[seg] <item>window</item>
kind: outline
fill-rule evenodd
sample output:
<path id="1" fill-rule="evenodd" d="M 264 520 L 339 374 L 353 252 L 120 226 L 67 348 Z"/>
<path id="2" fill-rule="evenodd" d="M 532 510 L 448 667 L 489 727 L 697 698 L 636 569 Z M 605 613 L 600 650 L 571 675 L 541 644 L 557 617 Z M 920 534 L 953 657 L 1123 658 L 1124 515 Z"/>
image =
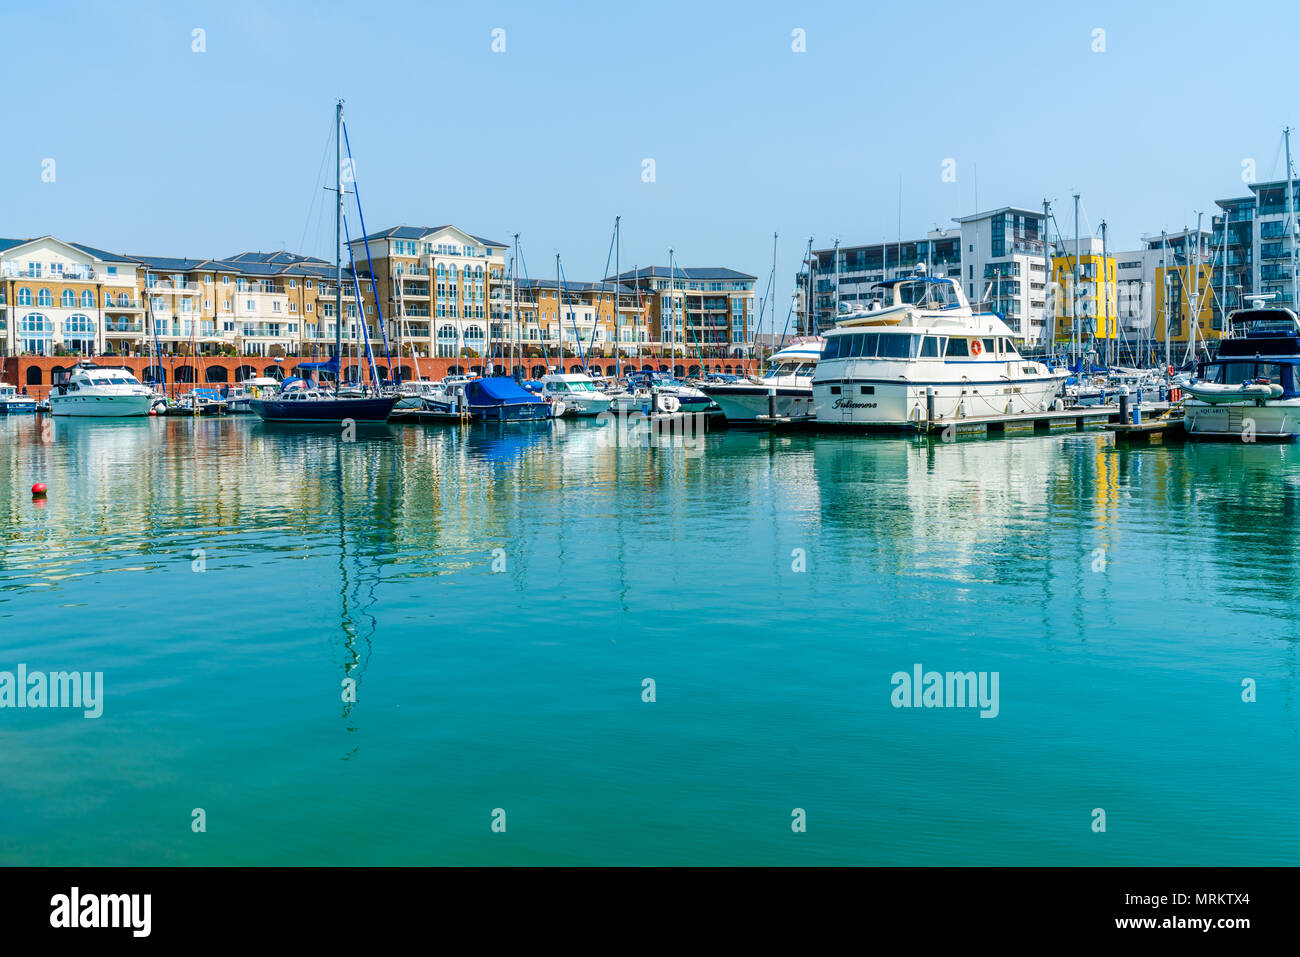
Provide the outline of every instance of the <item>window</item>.
<path id="1" fill-rule="evenodd" d="M 948 339 L 945 355 L 949 357 L 965 357 L 969 356 L 969 352 L 968 343 L 966 339 L 954 337 Z"/>
<path id="2" fill-rule="evenodd" d="M 49 288 L 42 288 L 38 294 L 38 306 L 53 306 L 53 298 Z"/>
<path id="3" fill-rule="evenodd" d="M 89 290 L 83 290 L 81 297 L 81 308 L 94 308 L 95 305 L 93 292 Z"/>
<path id="4" fill-rule="evenodd" d="M 927 336 L 923 339 L 919 356 L 926 358 L 934 358 L 939 356 L 939 338 L 932 336 Z"/>
<path id="5" fill-rule="evenodd" d="M 296 279 L 289 279 L 289 289 L 296 289 L 297 287 Z"/>
<path id="6" fill-rule="evenodd" d="M 32 298 L 31 289 L 24 287 L 19 289 L 18 298 L 18 305 L 23 306 L 28 306 L 32 305 Z"/>
<path id="7" fill-rule="evenodd" d="M 223 286 L 228 286 L 230 281 L 230 276 L 222 276 L 222 282 Z"/>

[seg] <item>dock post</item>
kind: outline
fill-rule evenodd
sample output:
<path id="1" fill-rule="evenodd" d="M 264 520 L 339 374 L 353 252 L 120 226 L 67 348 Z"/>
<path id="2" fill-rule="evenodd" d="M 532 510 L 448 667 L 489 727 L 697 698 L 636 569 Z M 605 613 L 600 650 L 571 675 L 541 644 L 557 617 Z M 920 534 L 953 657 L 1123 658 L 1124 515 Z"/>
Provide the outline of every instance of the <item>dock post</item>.
<path id="1" fill-rule="evenodd" d="M 933 387 L 927 386 L 926 391 L 926 405 L 927 427 L 927 433 L 931 430 L 935 417 L 935 396 Z"/>
<path id="2" fill-rule="evenodd" d="M 776 418 L 776 387 L 768 387 L 768 409 L 769 423 Z"/>
<path id="3" fill-rule="evenodd" d="M 1129 419 L 1129 395 L 1127 386 L 1122 385 L 1119 389 L 1119 418 L 1121 423 L 1127 423 Z"/>

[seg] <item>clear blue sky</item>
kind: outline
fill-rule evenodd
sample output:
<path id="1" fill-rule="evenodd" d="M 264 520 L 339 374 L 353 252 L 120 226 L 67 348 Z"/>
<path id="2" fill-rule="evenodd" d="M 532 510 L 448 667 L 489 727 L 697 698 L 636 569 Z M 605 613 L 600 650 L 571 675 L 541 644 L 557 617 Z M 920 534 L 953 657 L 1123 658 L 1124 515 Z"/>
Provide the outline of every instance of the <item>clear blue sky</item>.
<path id="1" fill-rule="evenodd" d="M 979 208 L 1053 200 L 1068 232 L 1072 192 L 1079 191 L 1092 226 L 1106 218 L 1114 248 L 1132 247 L 1143 233 L 1189 225 L 1218 198 L 1243 194 L 1242 160 L 1254 158 L 1260 180 L 1282 177 L 1280 127 L 1297 119 L 1294 44 L 1300 19 L 1297 3 L 896 3 L 475 3 L 131 3 L 8 5 L 3 13 L 5 100 L 0 236 L 54 234 L 120 252 L 205 257 L 284 247 L 330 257 L 331 225 L 322 215 L 320 176 L 335 98 L 344 97 L 368 227 L 451 222 L 497 240 L 521 233 L 530 274 L 550 275 L 557 250 L 574 280 L 600 277 L 615 215 L 623 215 L 623 264 L 665 263 L 670 245 L 683 265 L 725 265 L 768 278 L 773 230 L 781 233 L 777 299 L 782 320 L 802 246 L 897 238 L 900 214 L 905 239 L 974 210 Z M 505 29 L 506 53 L 492 52 L 492 29 Z M 195 27 L 206 30 L 206 53 L 191 52 Z M 806 31 L 806 53 L 791 52 L 795 28 Z M 54 184 L 40 181 L 45 158 L 56 160 Z M 656 182 L 641 182 L 645 157 L 656 162 Z M 942 182 L 942 163 L 955 159 L 956 183 Z M 1092 52 L 1094 28 L 1105 29 L 1105 53 Z"/>

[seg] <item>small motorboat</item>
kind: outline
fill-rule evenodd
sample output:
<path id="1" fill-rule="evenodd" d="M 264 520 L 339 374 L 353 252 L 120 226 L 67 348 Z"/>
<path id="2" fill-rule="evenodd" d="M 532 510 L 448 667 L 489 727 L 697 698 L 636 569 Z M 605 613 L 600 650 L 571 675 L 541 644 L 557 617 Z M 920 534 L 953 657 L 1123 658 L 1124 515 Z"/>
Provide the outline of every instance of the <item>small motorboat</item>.
<path id="1" fill-rule="evenodd" d="M 37 403 L 35 399 L 28 396 L 19 394 L 16 387 L 7 383 L 0 382 L 0 414 L 33 413 L 37 411 Z"/>

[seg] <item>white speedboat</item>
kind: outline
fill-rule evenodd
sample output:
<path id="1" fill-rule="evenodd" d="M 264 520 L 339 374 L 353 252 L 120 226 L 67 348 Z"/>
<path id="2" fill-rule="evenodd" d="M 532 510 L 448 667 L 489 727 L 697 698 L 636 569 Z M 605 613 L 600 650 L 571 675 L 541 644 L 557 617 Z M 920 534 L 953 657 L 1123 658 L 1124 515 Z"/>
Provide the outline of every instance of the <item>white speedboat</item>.
<path id="1" fill-rule="evenodd" d="M 400 397 L 394 409 L 395 412 L 424 409 L 425 405 L 425 398 L 440 395 L 442 391 L 441 384 L 428 379 L 405 380 L 397 387 L 397 392 Z"/>
<path id="2" fill-rule="evenodd" d="M 120 368 L 102 368 L 93 362 L 82 361 L 53 386 L 49 398 L 51 413 L 55 415 L 93 417 L 146 416 L 154 400 L 153 393 L 128 370 Z"/>
<path id="3" fill-rule="evenodd" d="M 717 404 L 729 424 L 758 424 L 760 415 L 807 419 L 813 412 L 812 378 L 825 343 L 822 337 L 802 337 L 771 356 L 768 368 L 757 379 L 732 382 L 704 383 L 699 388 Z"/>
<path id="4" fill-rule="evenodd" d="M 1060 390 L 1066 374 L 1020 356 L 1012 331 L 996 314 L 974 314 L 957 280 L 919 275 L 876 284 L 882 297 L 868 309 L 842 318 L 826 335 L 826 344 L 811 383 L 817 424 L 821 425 L 889 429 L 907 429 L 925 422 L 932 402 L 934 419 L 1009 415 L 1047 410 Z"/>
<path id="5" fill-rule="evenodd" d="M 1200 364 L 1197 375 L 1185 384 L 1184 427 L 1190 435 L 1251 440 L 1258 438 L 1292 439 L 1300 435 L 1300 319 L 1290 308 L 1247 308 L 1229 313 L 1228 334 L 1221 340 L 1217 358 Z"/>
<path id="6" fill-rule="evenodd" d="M 35 399 L 28 396 L 19 394 L 16 387 L 7 383 L 0 382 L 0 415 L 35 412 L 37 408 L 37 403 Z"/>
<path id="7" fill-rule="evenodd" d="M 576 373 L 549 373 L 541 377 L 542 395 L 549 399 L 557 400 L 563 404 L 564 411 L 579 416 L 596 416 L 606 411 L 611 407 L 613 399 L 598 388 L 594 379 L 586 374 Z"/>

